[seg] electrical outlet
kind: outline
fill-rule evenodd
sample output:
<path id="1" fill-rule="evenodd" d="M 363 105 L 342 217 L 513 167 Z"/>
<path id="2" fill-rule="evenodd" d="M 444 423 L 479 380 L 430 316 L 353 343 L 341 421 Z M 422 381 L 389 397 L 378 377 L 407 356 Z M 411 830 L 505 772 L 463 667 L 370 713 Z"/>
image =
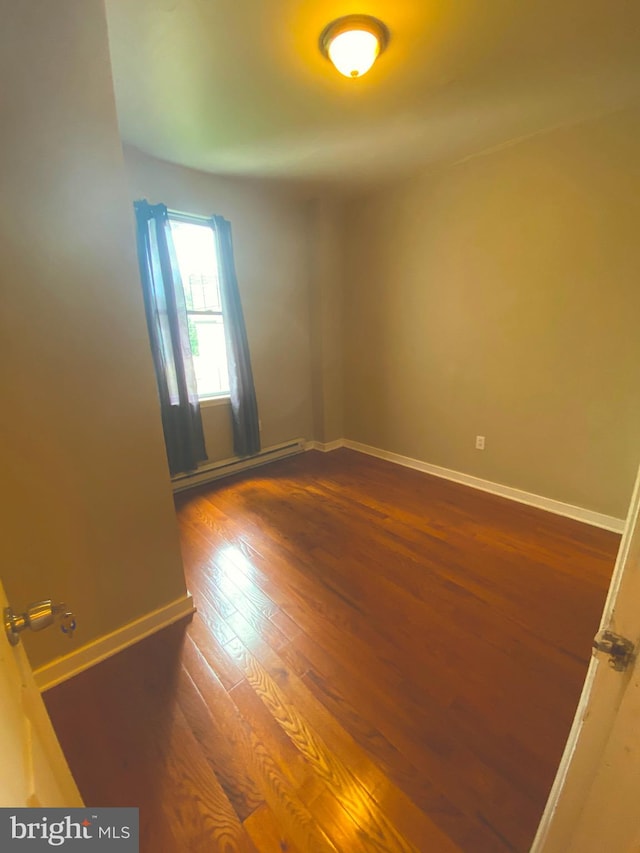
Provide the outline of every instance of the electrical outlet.
<path id="1" fill-rule="evenodd" d="M 478 450 L 484 450 L 485 448 L 485 436 L 477 435 L 475 439 L 475 448 Z"/>

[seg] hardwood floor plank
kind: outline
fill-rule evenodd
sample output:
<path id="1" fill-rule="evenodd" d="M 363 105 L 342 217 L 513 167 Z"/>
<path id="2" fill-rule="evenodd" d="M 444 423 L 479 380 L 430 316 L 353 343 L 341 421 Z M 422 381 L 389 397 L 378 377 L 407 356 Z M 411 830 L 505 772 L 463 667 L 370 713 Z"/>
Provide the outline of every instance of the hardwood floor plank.
<path id="1" fill-rule="evenodd" d="M 208 853 L 213 849 L 238 851 L 238 853 L 256 853 L 256 848 L 240 822 L 222 787 L 209 769 L 189 726 L 181 711 L 176 710 L 174 724 L 163 752 L 171 757 L 163 766 L 168 786 L 172 792 L 171 802 L 164 804 L 172 813 L 172 824 L 176 827 L 174 833 L 183 839 L 184 849 L 198 853 Z"/>
<path id="2" fill-rule="evenodd" d="M 250 735 L 252 748 L 251 761 L 258 771 L 264 783 L 265 796 L 279 823 L 301 849 L 315 853 L 339 853 L 340 849 L 336 847 L 331 839 L 333 832 L 327 833 L 323 827 L 300 799 L 297 793 L 290 787 L 282 770 L 273 760 L 267 747 L 251 733 Z"/>
<path id="3" fill-rule="evenodd" d="M 244 821 L 244 827 L 249 835 L 259 847 L 260 853 L 304 853 L 303 849 L 296 846 L 288 835 L 282 831 L 282 825 L 267 805 L 263 805 Z"/>
<path id="4" fill-rule="evenodd" d="M 235 704 L 257 739 L 268 746 L 269 755 L 279 768 L 288 785 L 296 792 L 303 788 L 324 787 L 324 783 L 317 775 L 312 766 L 295 746 L 281 728 L 249 684 L 245 681 L 233 688 L 230 694 Z"/>
<path id="5" fill-rule="evenodd" d="M 288 702 L 286 697 L 266 671 L 243 645 L 238 641 L 227 644 L 248 682 L 295 746 L 313 766 L 357 826 L 361 835 L 367 838 L 372 850 L 407 851 L 416 849 L 401 835 L 381 811 L 367 788 L 324 742 L 294 706 Z"/>
<path id="6" fill-rule="evenodd" d="M 197 851 L 232 850 L 255 853 L 255 849 L 226 795 L 213 774 L 176 702 L 180 679 L 180 661 L 185 625 L 175 626 L 134 646 L 45 695 L 54 724 L 59 713 L 66 724 L 59 733 L 66 752 L 80 783 L 88 778 L 91 784 L 82 788 L 84 799 L 101 806 L 125 804 L 140 807 L 141 829 L 146 849 L 185 849 Z M 55 703 L 55 695 L 68 697 L 71 684 L 78 692 L 79 714 L 70 721 L 70 708 Z M 99 738 L 93 726 L 95 718 L 86 720 L 86 702 L 89 695 L 103 714 Z M 103 749 L 114 754 L 121 763 L 119 767 L 105 761 Z"/>
<path id="7" fill-rule="evenodd" d="M 107 693 L 112 690 L 117 678 L 110 678 L 113 669 L 105 663 L 44 694 L 45 704 L 54 724 L 66 757 L 86 804 L 90 806 L 109 807 L 138 807 L 140 811 L 140 834 L 150 849 L 178 849 L 178 837 L 174 834 L 171 818 L 163 811 L 153 805 L 162 800 L 165 783 L 156 770 L 140 758 L 139 750 L 131 751 L 131 745 L 125 731 L 113 725 L 113 717 L 106 705 Z"/>
<path id="8" fill-rule="evenodd" d="M 318 701 L 312 691 L 285 665 L 281 656 L 264 643 L 256 642 L 251 651 L 287 699 L 320 733 L 332 753 L 343 761 L 360 780 L 363 785 L 378 801 L 393 804 L 394 822 L 401 833 L 420 849 L 448 850 L 451 841 L 444 841 L 445 830 L 454 842 L 473 840 L 476 851 L 492 851 L 503 849 L 495 834 L 487 833 L 484 826 L 481 830 L 446 797 L 421 766 L 421 773 L 386 740 L 384 736 L 354 710 L 345 715 L 347 704 L 332 686 L 333 703 L 330 708 Z M 227 648 L 237 654 L 237 647 L 231 642 Z M 416 801 L 430 816 L 429 820 L 423 811 L 416 807 Z"/>
<path id="9" fill-rule="evenodd" d="M 271 621 L 273 621 L 288 640 L 294 640 L 301 632 L 301 630 L 297 624 L 283 610 L 279 609 L 271 618 Z"/>
<path id="10" fill-rule="evenodd" d="M 275 624 L 259 615 L 256 611 L 247 606 L 242 611 L 237 611 L 227 619 L 227 625 L 250 646 L 253 637 L 265 638 L 276 650 L 284 647 L 288 642 L 287 638 L 280 631 Z"/>
<path id="11" fill-rule="evenodd" d="M 197 691 L 205 709 L 210 709 L 209 716 L 215 716 L 219 721 L 221 734 L 229 739 L 221 751 L 201 726 L 200 733 L 204 736 L 200 741 L 206 754 L 214 752 L 213 762 L 216 769 L 220 767 L 219 775 L 228 776 L 230 767 L 225 767 L 225 759 L 242 777 L 243 798 L 249 806 L 248 788 L 250 793 L 251 813 L 266 802 L 272 815 L 276 817 L 286 836 L 294 839 L 304 850 L 336 853 L 333 846 L 296 794 L 296 787 L 289 775 L 289 763 L 281 760 L 278 743 L 271 736 L 264 737 L 266 730 L 250 725 L 250 718 L 243 717 L 234 701 L 235 692 L 227 693 L 195 646 L 185 648 L 185 662 L 193 690 Z M 196 682 L 201 685 L 202 693 L 195 687 Z M 250 772 L 251 779 L 247 787 L 247 778 Z M 237 779 L 232 782 L 237 787 Z"/>
<path id="12" fill-rule="evenodd" d="M 265 802 L 255 782 L 249 774 L 239 746 L 242 730 L 236 717 L 224 712 L 228 709 L 220 701 L 213 706 L 208 705 L 188 672 L 184 671 L 180 681 L 178 703 L 204 756 L 241 822 Z M 185 652 L 185 658 L 193 654 Z M 212 677 L 207 672 L 207 679 Z"/>
<path id="13" fill-rule="evenodd" d="M 189 635 L 196 644 L 203 655 L 226 689 L 230 689 L 243 680 L 243 676 L 228 654 L 224 650 L 224 645 L 217 640 L 214 630 L 206 613 L 197 612 L 194 616 L 192 623 L 189 629 Z M 229 638 L 227 633 L 227 642 Z"/>

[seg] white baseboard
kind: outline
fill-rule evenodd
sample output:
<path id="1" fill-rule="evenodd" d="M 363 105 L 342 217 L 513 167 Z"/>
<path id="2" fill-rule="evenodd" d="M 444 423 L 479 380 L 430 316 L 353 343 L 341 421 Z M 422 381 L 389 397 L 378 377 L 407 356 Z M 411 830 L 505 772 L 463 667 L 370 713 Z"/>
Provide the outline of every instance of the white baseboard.
<path id="1" fill-rule="evenodd" d="M 37 685 L 41 692 L 49 689 L 164 628 L 183 618 L 192 614 L 195 610 L 191 594 L 187 592 L 184 596 L 125 625 L 115 631 L 85 645 L 34 670 L 34 677 Z"/>
<path id="2" fill-rule="evenodd" d="M 330 452 L 346 445 L 344 439 L 339 439 L 334 441 L 326 443 L 315 441 L 307 441 L 305 450 L 317 450 L 323 452 Z"/>
<path id="3" fill-rule="evenodd" d="M 512 500 L 614 532 L 619 533 L 623 531 L 625 524 L 624 520 L 572 505 L 466 474 L 346 439 L 338 445 L 423 472 Z"/>

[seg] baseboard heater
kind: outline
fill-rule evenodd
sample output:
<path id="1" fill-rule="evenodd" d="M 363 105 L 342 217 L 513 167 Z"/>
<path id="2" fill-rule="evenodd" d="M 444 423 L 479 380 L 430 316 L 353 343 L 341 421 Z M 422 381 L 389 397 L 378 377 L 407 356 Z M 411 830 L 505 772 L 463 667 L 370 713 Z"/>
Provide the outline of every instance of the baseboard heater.
<path id="1" fill-rule="evenodd" d="M 261 466 L 305 451 L 307 443 L 304 439 L 300 438 L 295 440 L 266 448 L 258 454 L 245 458 L 233 458 L 219 461 L 204 465 L 192 472 L 178 475 L 172 478 L 172 488 L 175 493 L 248 469 Z"/>

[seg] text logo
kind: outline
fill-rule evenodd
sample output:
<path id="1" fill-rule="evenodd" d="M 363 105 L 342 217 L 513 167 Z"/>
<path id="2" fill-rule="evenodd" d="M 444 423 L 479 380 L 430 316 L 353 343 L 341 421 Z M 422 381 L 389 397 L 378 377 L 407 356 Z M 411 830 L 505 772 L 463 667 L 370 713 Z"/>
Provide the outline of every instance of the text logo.
<path id="1" fill-rule="evenodd" d="M 61 809 L 49 809 L 29 808 L 14 809 L 2 808 L 0 812 L 0 850 L 25 853 L 57 849 L 65 851 L 110 851 L 122 853 L 139 853 L 139 813 L 137 808 Z"/>

